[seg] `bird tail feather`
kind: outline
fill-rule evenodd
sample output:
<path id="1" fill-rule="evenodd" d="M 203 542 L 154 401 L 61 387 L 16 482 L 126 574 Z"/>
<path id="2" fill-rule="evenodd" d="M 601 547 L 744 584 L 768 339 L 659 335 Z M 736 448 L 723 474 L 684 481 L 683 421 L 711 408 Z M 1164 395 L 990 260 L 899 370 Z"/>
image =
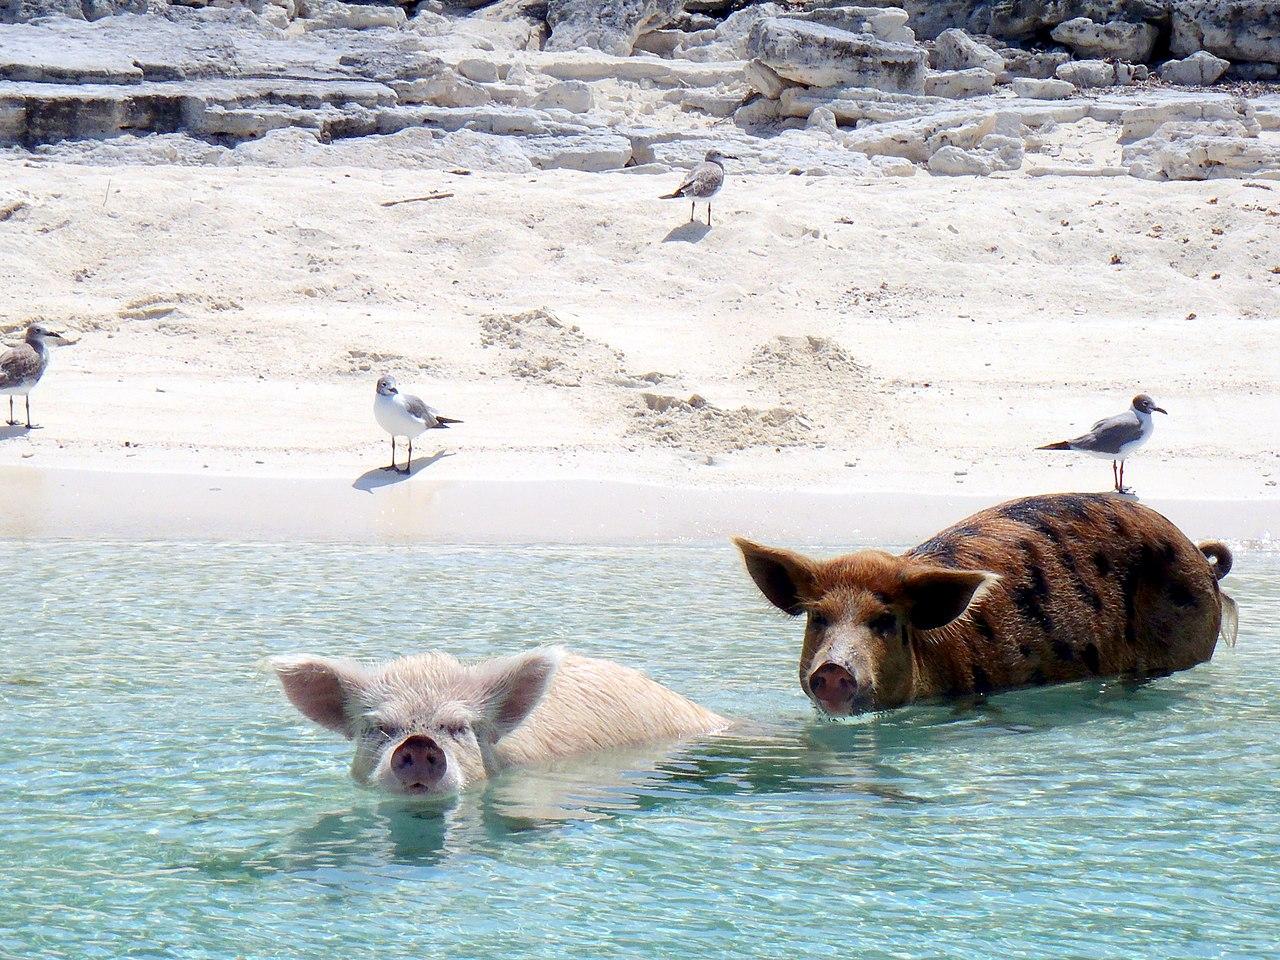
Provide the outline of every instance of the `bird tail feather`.
<path id="1" fill-rule="evenodd" d="M 1035 448 L 1039 450 L 1068 450 L 1072 448 L 1068 441 L 1062 441 Z"/>

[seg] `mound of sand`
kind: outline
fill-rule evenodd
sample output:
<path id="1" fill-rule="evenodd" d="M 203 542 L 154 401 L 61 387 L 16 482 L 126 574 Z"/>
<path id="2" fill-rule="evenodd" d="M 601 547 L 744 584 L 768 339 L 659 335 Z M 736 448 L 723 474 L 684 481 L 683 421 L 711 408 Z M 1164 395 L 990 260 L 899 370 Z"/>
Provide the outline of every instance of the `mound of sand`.
<path id="1" fill-rule="evenodd" d="M 685 400 L 666 395 L 642 393 L 643 408 L 636 410 L 635 420 L 627 434 L 651 443 L 707 456 L 759 446 L 796 446 L 807 442 L 812 427 L 802 414 L 787 408 L 758 409 L 749 407 L 721 409 L 696 394 Z"/>
<path id="2" fill-rule="evenodd" d="M 623 355 L 603 343 L 585 336 L 577 325 L 566 325 L 547 309 L 541 308 L 514 314 L 485 316 L 480 322 L 482 348 L 504 350 L 508 371 L 515 378 L 535 380 L 552 386 L 571 387 L 614 381 L 623 375 Z"/>

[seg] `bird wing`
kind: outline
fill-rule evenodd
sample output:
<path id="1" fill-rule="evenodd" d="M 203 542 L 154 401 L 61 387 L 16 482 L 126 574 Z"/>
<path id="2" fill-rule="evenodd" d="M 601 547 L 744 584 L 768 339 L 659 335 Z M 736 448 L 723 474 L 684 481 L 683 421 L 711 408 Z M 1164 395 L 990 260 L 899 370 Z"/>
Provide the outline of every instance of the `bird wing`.
<path id="1" fill-rule="evenodd" d="M 14 387 L 34 379 L 39 375 L 41 367 L 39 354 L 26 343 L 0 354 L 0 388 Z"/>
<path id="2" fill-rule="evenodd" d="M 411 415 L 425 422 L 430 429 L 438 426 L 437 412 L 417 396 L 409 395 L 403 395 L 406 408 Z"/>
<path id="3" fill-rule="evenodd" d="M 1109 453 L 1118 452 L 1124 445 L 1142 438 L 1142 425 L 1137 415 L 1130 410 L 1122 414 L 1107 418 L 1096 423 L 1089 433 L 1070 441 L 1072 448 L 1094 452 Z"/>
<path id="4" fill-rule="evenodd" d="M 724 172 L 719 165 L 704 162 L 695 167 L 687 178 L 675 192 L 677 196 L 693 198 L 699 198 L 712 195 L 719 189 L 723 182 Z"/>

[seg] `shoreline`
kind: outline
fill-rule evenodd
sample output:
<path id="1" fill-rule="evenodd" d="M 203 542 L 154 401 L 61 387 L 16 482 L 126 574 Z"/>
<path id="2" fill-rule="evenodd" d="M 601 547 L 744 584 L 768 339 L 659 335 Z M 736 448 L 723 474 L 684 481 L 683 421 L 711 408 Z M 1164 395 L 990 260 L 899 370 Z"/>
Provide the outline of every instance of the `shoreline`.
<path id="1" fill-rule="evenodd" d="M 732 534 L 778 543 L 846 544 L 851 548 L 918 542 L 980 509 L 1012 497 L 995 495 L 744 486 L 682 486 L 601 479 L 478 480 L 403 478 L 374 469 L 354 480 L 128 472 L 0 466 L 0 499 L 11 506 L 0 518 L 0 540 L 17 541 L 337 542 L 383 544 L 625 544 L 726 541 Z M 1273 549 L 1280 529 L 1280 499 L 1196 499 L 1156 497 L 1141 502 L 1169 517 L 1193 540 L 1215 538 Z"/>
<path id="2" fill-rule="evenodd" d="M 1035 449 L 1081 432 L 1146 391 L 1169 411 L 1128 479 L 1196 537 L 1265 538 L 1279 530 L 1280 451 L 1269 425 L 1280 421 L 1274 321 L 1280 270 L 1270 238 L 1280 213 L 1280 193 L 1234 182 L 1158 183 L 912 177 L 860 183 L 845 178 L 749 176 L 730 184 L 716 229 L 689 233 L 686 211 L 658 205 L 646 177 L 551 172 L 538 176 L 380 171 L 374 180 L 327 170 L 26 167 L 4 164 L 18 209 L 0 228 L 0 337 L 7 346 L 30 321 L 71 332 L 33 398 L 34 431 L 0 427 L 0 463 L 9 500 L 35 511 L 5 519 L 4 536 L 466 542 L 712 541 L 734 533 L 779 541 L 904 543 L 930 535 L 981 507 L 1029 492 L 1109 487 L 1107 462 Z M 389 442 L 371 416 L 374 382 L 384 372 L 462 425 L 419 440 L 420 472 L 408 483 L 385 484 Z M 377 202 L 438 188 L 453 195 L 427 211 Z"/>

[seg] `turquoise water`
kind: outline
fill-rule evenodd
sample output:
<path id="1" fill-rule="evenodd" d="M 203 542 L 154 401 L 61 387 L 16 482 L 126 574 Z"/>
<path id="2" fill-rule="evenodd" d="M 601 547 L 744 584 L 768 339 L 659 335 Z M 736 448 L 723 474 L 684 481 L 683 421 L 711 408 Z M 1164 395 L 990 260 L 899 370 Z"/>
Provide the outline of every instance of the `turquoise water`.
<path id="1" fill-rule="evenodd" d="M 1280 558 L 1244 555 L 1226 584 L 1242 606 L 1240 645 L 1198 669 L 1132 691 L 1103 683 L 1004 695 L 977 712 L 923 707 L 841 724 L 816 722 L 795 681 L 798 631 L 759 598 L 728 547 L 460 549 L 45 544 L 4 550 L 7 625 L 0 671 L 0 956 L 17 958 L 572 957 L 1144 958 L 1273 957 L 1280 938 Z M 740 734 L 671 751 L 641 751 L 504 776 L 445 809 L 411 807 L 363 792 L 347 779 L 348 746 L 295 715 L 259 663 L 265 655 L 298 650 L 376 658 L 437 646 L 475 657 L 554 641 L 637 665 L 715 709 L 759 722 Z"/>

